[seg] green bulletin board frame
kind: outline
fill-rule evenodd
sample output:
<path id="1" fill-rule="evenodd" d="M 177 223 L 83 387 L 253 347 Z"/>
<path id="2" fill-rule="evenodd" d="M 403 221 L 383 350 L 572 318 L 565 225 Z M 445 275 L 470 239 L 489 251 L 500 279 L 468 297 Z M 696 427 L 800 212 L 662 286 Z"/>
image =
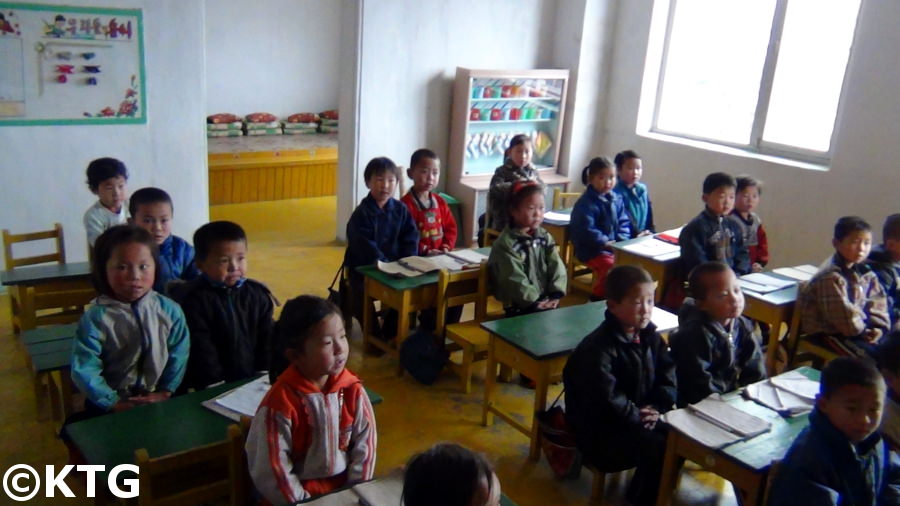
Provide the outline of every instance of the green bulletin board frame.
<path id="1" fill-rule="evenodd" d="M 59 5 L 0 2 L 0 12 L 9 10 L 18 11 L 34 11 L 51 12 L 55 14 L 88 14 L 110 16 L 127 16 L 136 18 L 136 36 L 138 47 L 138 76 L 132 76 L 132 88 L 138 84 L 137 99 L 140 114 L 134 117 L 126 116 L 98 116 L 71 118 L 39 118 L 33 119 L 21 118 L 7 119 L 0 117 L 0 126 L 37 126 L 60 125 L 99 125 L 146 124 L 148 115 L 146 91 L 145 54 L 143 34 L 143 21 L 141 9 L 125 9 Z M 34 47 L 24 47 L 25 51 L 33 51 Z"/>

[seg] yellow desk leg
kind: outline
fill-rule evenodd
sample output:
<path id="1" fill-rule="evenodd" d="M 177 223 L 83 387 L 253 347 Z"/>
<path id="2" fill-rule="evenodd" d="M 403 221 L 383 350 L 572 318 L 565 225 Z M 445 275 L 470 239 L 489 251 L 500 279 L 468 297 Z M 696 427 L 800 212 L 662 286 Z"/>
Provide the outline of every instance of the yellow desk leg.
<path id="1" fill-rule="evenodd" d="M 36 317 L 37 319 L 34 296 L 35 296 L 33 287 L 25 286 L 20 286 L 19 288 L 20 331 L 24 331 L 34 329 L 36 326 Z"/>
<path id="2" fill-rule="evenodd" d="M 781 327 L 783 320 L 781 317 L 773 317 L 771 321 L 765 323 L 770 323 L 770 331 L 767 345 L 766 362 L 766 369 L 769 376 L 772 376 L 776 374 L 775 367 Z"/>
<path id="3" fill-rule="evenodd" d="M 401 296 L 401 307 L 397 309 L 399 313 L 397 321 L 397 333 L 394 340 L 396 349 L 398 353 L 404 340 L 406 339 L 409 331 L 409 319 L 411 303 L 411 290 L 403 290 Z M 398 360 L 396 373 L 398 377 L 402 376 L 404 371 L 402 364 Z"/>
<path id="4" fill-rule="evenodd" d="M 492 333 L 489 338 L 487 364 L 484 389 L 484 394 L 482 426 L 490 426 L 493 422 L 493 416 L 491 409 L 493 402 L 494 391 L 496 386 L 497 370 L 497 364 L 495 354 L 495 337 Z"/>
<path id="5" fill-rule="evenodd" d="M 537 413 L 543 412 L 546 408 L 546 401 L 549 382 L 548 363 L 542 362 L 539 366 L 538 376 L 535 380 L 535 391 L 534 408 L 532 420 L 531 435 L 531 444 L 529 458 L 534 461 L 538 460 L 540 456 L 541 446 L 541 435 L 540 426 L 537 419 Z"/>
<path id="6" fill-rule="evenodd" d="M 661 478 L 656 506 L 668 506 L 675 490 L 680 469 L 680 458 L 677 454 L 677 450 L 678 444 L 676 439 L 680 436 L 671 428 L 668 434 L 662 474 Z"/>

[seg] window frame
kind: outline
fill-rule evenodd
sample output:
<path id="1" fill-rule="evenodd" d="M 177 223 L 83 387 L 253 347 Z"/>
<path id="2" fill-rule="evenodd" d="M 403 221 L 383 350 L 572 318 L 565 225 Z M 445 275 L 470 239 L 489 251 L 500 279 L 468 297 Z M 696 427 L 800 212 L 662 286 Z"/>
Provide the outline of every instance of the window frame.
<path id="1" fill-rule="evenodd" d="M 846 65 L 845 66 L 828 151 L 825 152 L 763 140 L 763 134 L 766 122 L 784 26 L 787 12 L 788 0 L 776 0 L 764 64 L 761 75 L 755 112 L 748 143 L 738 143 L 681 132 L 663 129 L 658 126 L 658 119 L 665 81 L 671 37 L 678 0 L 665 0 L 667 4 L 666 17 L 651 119 L 649 127 L 649 132 L 729 147 L 758 154 L 780 157 L 818 164 L 829 164 L 832 158 L 839 120 L 842 116 L 847 76 L 856 43 L 863 0 L 861 0 L 858 8 Z"/>

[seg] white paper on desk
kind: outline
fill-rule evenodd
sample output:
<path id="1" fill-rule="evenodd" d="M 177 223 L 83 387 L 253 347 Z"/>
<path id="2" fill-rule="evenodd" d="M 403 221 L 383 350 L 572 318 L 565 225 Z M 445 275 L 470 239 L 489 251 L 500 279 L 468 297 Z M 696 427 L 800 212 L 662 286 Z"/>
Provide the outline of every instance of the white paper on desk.
<path id="1" fill-rule="evenodd" d="M 357 506 L 361 503 L 359 497 L 353 489 L 346 489 L 339 492 L 332 493 L 321 496 L 314 500 L 304 503 L 310 506 Z M 399 504 L 399 501 L 394 504 Z"/>
<path id="2" fill-rule="evenodd" d="M 659 307 L 655 307 L 652 312 L 651 319 L 652 323 L 656 326 L 658 332 L 666 332 L 678 328 L 678 316 Z"/>
<path id="3" fill-rule="evenodd" d="M 773 286 L 759 284 L 739 277 L 738 282 L 742 289 L 748 290 L 757 293 L 761 294 L 765 294 L 773 292 L 778 290 L 778 288 Z"/>
<path id="4" fill-rule="evenodd" d="M 812 278 L 813 274 L 797 269 L 793 267 L 785 267 L 783 268 L 777 268 L 772 271 L 776 273 L 799 281 L 807 281 Z"/>
<path id="5" fill-rule="evenodd" d="M 644 256 L 651 257 L 655 257 L 671 253 L 680 251 L 680 247 L 654 238 L 649 238 L 649 239 L 633 243 L 622 247 L 622 249 Z"/>
<path id="6" fill-rule="evenodd" d="M 812 400 L 796 395 L 789 391 L 780 388 L 769 380 L 765 380 L 745 386 L 745 396 L 785 416 L 794 416 L 808 412 L 812 410 L 814 402 Z"/>
<path id="7" fill-rule="evenodd" d="M 264 375 L 257 379 L 230 391 L 222 395 L 215 399 L 215 403 L 228 409 L 247 416 L 253 417 L 263 398 L 270 388 L 267 375 Z"/>
<path id="8" fill-rule="evenodd" d="M 796 281 L 783 279 L 772 276 L 765 273 L 752 273 L 740 276 L 740 279 L 750 281 L 754 283 L 780 288 L 784 288 L 796 284 Z"/>
<path id="9" fill-rule="evenodd" d="M 722 400 L 716 395 L 712 395 L 695 404 L 689 405 L 687 409 L 694 412 L 702 417 L 726 430 L 744 438 L 750 438 L 763 433 L 771 429 L 771 423 L 758 417 L 745 412 Z"/>
<path id="10" fill-rule="evenodd" d="M 664 421 L 687 436 L 705 446 L 713 449 L 717 449 L 738 441 L 743 439 L 736 434 L 731 433 L 685 409 L 677 409 L 663 414 Z"/>
<path id="11" fill-rule="evenodd" d="M 808 264 L 804 264 L 802 265 L 794 266 L 794 269 L 800 270 L 800 271 L 808 273 L 812 275 L 816 274 L 818 271 L 818 267 L 813 265 Z"/>
<path id="12" fill-rule="evenodd" d="M 478 252 L 473 249 L 462 249 L 458 250 L 452 250 L 446 254 L 457 259 L 466 264 L 479 264 L 488 260 L 488 256 Z"/>
<path id="13" fill-rule="evenodd" d="M 406 277 L 414 277 L 423 274 L 423 273 L 406 267 L 397 262 L 387 262 L 377 261 L 376 266 L 378 270 L 390 275 Z"/>
<path id="14" fill-rule="evenodd" d="M 571 215 L 569 214 L 552 211 L 544 212 L 544 219 L 547 220 L 569 223 L 571 219 Z"/>
<path id="15" fill-rule="evenodd" d="M 814 401 L 819 392 L 820 388 L 819 383 L 808 378 L 799 372 L 795 371 L 791 371 L 771 378 L 772 383 L 781 389 L 789 392 L 795 395 L 806 399 L 810 401 Z"/>
<path id="16" fill-rule="evenodd" d="M 393 505 L 400 504 L 403 488 L 402 473 L 396 472 L 385 477 L 359 484 L 354 486 L 353 489 L 359 497 L 358 504 L 362 506 L 372 506 Z"/>

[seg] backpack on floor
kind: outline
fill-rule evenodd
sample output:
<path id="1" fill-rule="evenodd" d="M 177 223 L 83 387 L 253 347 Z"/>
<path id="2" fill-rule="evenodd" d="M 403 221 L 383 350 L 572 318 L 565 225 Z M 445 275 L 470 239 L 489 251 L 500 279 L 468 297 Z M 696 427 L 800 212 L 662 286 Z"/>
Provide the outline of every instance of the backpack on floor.
<path id="1" fill-rule="evenodd" d="M 418 381 L 426 385 L 432 384 L 438 377 L 449 360 L 449 354 L 445 348 L 439 345 L 439 339 L 434 333 L 424 330 L 420 327 L 402 343 L 400 350 L 400 364 Z"/>

